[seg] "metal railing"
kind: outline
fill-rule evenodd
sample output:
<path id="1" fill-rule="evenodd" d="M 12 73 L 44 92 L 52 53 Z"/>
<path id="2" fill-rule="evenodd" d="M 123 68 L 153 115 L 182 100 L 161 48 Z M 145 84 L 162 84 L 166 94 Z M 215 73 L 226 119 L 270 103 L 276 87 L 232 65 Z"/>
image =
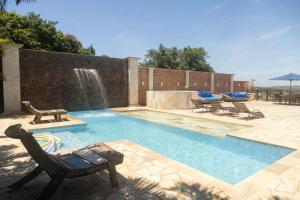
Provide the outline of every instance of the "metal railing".
<path id="1" fill-rule="evenodd" d="M 289 90 L 277 89 L 273 89 L 267 88 L 269 89 L 256 89 L 255 92 L 255 99 L 258 100 L 272 101 L 274 98 L 276 93 L 277 94 L 289 94 L 290 91 Z M 298 91 L 293 91 L 293 93 L 297 94 L 300 92 Z"/>

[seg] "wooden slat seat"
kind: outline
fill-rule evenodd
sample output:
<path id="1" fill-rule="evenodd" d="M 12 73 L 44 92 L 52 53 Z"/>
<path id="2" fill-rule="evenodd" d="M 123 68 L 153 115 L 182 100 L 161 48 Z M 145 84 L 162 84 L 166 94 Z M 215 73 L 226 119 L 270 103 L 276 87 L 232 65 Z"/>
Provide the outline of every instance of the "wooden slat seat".
<path id="1" fill-rule="evenodd" d="M 41 121 L 42 116 L 46 116 L 53 115 L 55 120 L 58 121 L 62 121 L 61 115 L 67 113 L 67 111 L 63 109 L 59 109 L 43 110 L 39 110 L 33 107 L 29 101 L 22 101 L 22 102 L 26 107 L 29 112 L 34 115 L 35 115 L 35 117 L 33 121 L 33 123 L 40 123 Z"/>
<path id="2" fill-rule="evenodd" d="M 110 176 L 111 184 L 113 187 L 118 185 L 116 169 L 115 166 L 122 163 L 124 156 L 107 145 L 101 142 L 73 151 L 66 151 L 53 154 L 49 154 L 43 150 L 33 136 L 32 133 L 22 128 L 21 124 L 17 124 L 11 126 L 6 129 L 5 134 L 8 137 L 16 139 L 20 139 L 26 149 L 33 159 L 38 165 L 33 171 L 13 184 L 9 186 L 12 189 L 17 189 L 30 181 L 39 175 L 43 170 L 47 173 L 51 179 L 51 180 L 38 199 L 48 200 L 55 192 L 58 187 L 63 181 L 66 178 L 74 178 L 91 174 L 103 170 L 107 170 Z"/>
<path id="3" fill-rule="evenodd" d="M 61 114 L 65 114 L 68 112 L 66 110 L 62 109 L 54 109 L 50 110 L 39 110 L 39 113 L 45 115 L 50 115 Z"/>

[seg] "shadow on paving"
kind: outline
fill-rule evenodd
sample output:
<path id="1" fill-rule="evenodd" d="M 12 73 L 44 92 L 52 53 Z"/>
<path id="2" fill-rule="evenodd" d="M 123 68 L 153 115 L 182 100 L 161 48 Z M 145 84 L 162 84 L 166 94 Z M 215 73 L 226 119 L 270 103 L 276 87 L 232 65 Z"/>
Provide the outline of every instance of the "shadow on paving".
<path id="1" fill-rule="evenodd" d="M 68 200 L 77 199 L 95 200 L 106 199 L 116 200 L 120 199 L 164 199 L 168 200 L 183 199 L 214 199 L 218 200 L 229 199 L 229 197 L 222 196 L 218 193 L 214 192 L 213 188 L 208 188 L 204 187 L 200 184 L 190 184 L 183 182 L 178 182 L 174 187 L 166 188 L 161 188 L 158 183 L 142 178 L 127 178 L 120 174 L 118 176 L 120 186 L 115 188 L 110 187 L 109 175 L 105 170 L 98 173 L 75 179 L 66 179 L 56 192 L 51 199 L 53 200 L 68 199 Z M 35 165 L 33 161 L 29 158 L 27 153 L 14 153 L 19 146 L 12 144 L 0 145 L 0 199 L 25 200 L 37 199 L 50 180 L 48 176 L 44 173 L 43 173 L 23 187 L 16 191 L 9 191 L 6 187 L 27 173 L 32 170 Z M 272 197 L 269 199 L 279 200 L 280 198 L 276 197 Z"/>

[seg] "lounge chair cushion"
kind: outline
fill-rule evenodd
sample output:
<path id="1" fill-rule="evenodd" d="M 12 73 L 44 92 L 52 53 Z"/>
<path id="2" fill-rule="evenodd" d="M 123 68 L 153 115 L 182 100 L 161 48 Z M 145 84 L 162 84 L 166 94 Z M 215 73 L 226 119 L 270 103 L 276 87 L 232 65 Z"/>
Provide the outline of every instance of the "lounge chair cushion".
<path id="1" fill-rule="evenodd" d="M 233 93 L 231 92 L 225 92 L 224 94 L 230 97 L 233 97 Z"/>
<path id="2" fill-rule="evenodd" d="M 213 96 L 211 92 L 209 91 L 198 91 L 198 95 L 201 97 L 205 98 L 208 97 L 212 97 Z"/>
<path id="3" fill-rule="evenodd" d="M 248 98 L 248 93 L 246 92 L 234 92 L 232 95 L 233 98 Z"/>
<path id="4" fill-rule="evenodd" d="M 203 98 L 208 101 L 216 100 L 220 99 L 219 98 L 213 95 L 212 95 L 211 91 L 198 91 L 198 95 L 202 98 Z"/>
<path id="5" fill-rule="evenodd" d="M 220 98 L 213 96 L 211 97 L 205 97 L 206 100 L 210 101 L 214 100 L 218 100 Z"/>

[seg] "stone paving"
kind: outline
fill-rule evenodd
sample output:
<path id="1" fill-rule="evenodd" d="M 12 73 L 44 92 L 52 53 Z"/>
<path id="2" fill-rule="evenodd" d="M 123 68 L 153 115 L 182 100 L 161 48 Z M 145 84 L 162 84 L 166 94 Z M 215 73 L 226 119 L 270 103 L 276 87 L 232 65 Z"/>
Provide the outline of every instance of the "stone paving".
<path id="1" fill-rule="evenodd" d="M 275 105 L 268 102 L 248 102 L 249 108 L 262 110 L 267 117 L 263 119 L 246 120 L 242 118 L 234 118 L 207 113 L 194 113 L 188 110 L 167 111 L 189 116 L 237 123 L 252 126 L 240 129 L 232 133 L 234 135 L 294 148 L 296 151 L 235 185 L 229 184 L 163 156 L 129 141 L 116 141 L 108 144 L 125 155 L 124 163 L 118 167 L 120 187 L 111 189 L 108 181 L 108 177 L 106 172 L 66 181 L 62 185 L 52 199 L 296 199 L 300 199 L 300 107 L 293 106 Z M 21 189 L 14 192 L 10 192 L 5 188 L 35 165 L 25 151 L 19 141 L 6 138 L 2 133 L 8 125 L 19 122 L 28 124 L 28 117 L 0 118 L 0 199 L 36 199 L 49 180 L 45 173 Z M 69 125 L 83 122 L 70 119 L 70 122 L 60 122 L 59 126 L 66 123 Z M 51 123 L 52 127 L 59 123 Z"/>

